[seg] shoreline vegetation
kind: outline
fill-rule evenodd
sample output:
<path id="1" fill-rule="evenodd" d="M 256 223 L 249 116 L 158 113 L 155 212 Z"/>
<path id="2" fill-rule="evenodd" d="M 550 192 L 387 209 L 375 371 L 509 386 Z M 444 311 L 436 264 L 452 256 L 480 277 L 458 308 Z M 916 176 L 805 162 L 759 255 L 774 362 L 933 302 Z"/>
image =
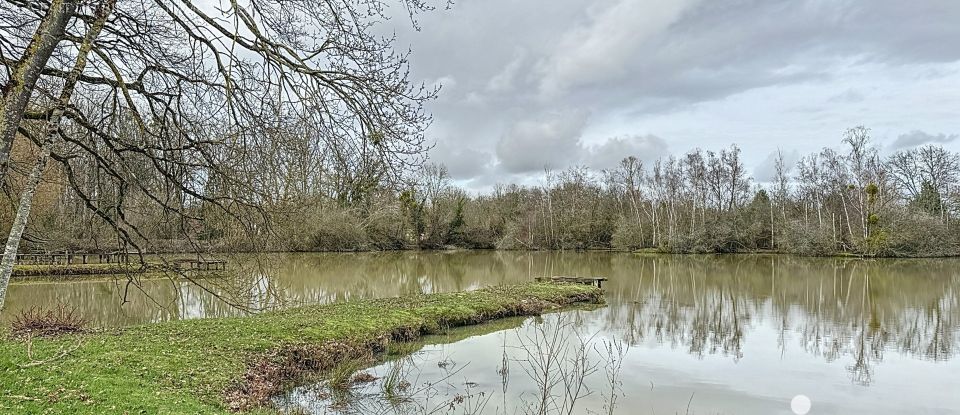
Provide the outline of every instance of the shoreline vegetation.
<path id="1" fill-rule="evenodd" d="M 279 195 L 256 216 L 257 226 L 239 224 L 235 218 L 201 203 L 176 208 L 186 217 L 164 220 L 163 211 L 145 211 L 136 218 L 137 238 L 117 241 L 114 227 L 93 220 L 63 215 L 65 200 L 39 202 L 28 234 L 45 236 L 24 241 L 23 252 L 81 252 L 92 247 L 124 251 L 136 246 L 147 252 L 345 252 L 425 249 L 578 250 L 604 249 L 666 253 L 732 253 L 762 251 L 814 256 L 911 257 L 947 257 L 960 255 L 960 188 L 953 185 L 960 177 L 960 154 L 932 144 L 884 156 L 871 140 L 868 128 L 858 127 L 847 130 L 838 145 L 811 154 L 776 155 L 771 161 L 773 174 L 760 179 L 750 177 L 736 145 L 716 151 L 695 149 L 684 154 L 649 160 L 625 154 L 620 164 L 599 170 L 578 167 L 546 172 L 539 185 L 502 184 L 477 195 L 457 186 L 444 166 L 428 163 L 410 172 L 402 183 L 366 183 L 362 186 L 323 181 L 337 175 L 326 174 L 312 179 L 318 190 Z M 64 189 L 46 189 L 52 194 L 65 194 Z"/>
<path id="2" fill-rule="evenodd" d="M 492 287 L 469 292 L 409 296 L 301 307 L 244 317 L 183 320 L 101 331 L 45 337 L 7 331 L 0 343 L 0 410 L 22 413 L 229 413 L 239 411 L 254 413 L 273 413 L 269 399 L 296 384 L 323 378 L 340 364 L 372 363 L 392 344 L 413 341 L 426 334 L 439 333 L 448 328 L 477 324 L 506 317 L 537 315 L 547 311 L 582 304 L 603 304 L 603 297 L 600 289 L 583 285 L 530 283 L 521 285 Z"/>
<path id="3" fill-rule="evenodd" d="M 128 263 L 59 264 L 43 264 L 15 265 L 12 275 L 19 282 L 39 280 L 67 280 L 86 279 L 100 276 L 123 275 L 165 275 L 165 268 L 161 263 L 149 261 L 145 263 L 132 262 Z M 586 249 L 571 249 L 571 251 L 590 251 L 645 255 L 772 255 L 856 259 L 875 259 L 882 258 L 899 259 L 922 258 L 956 258 L 960 255 L 929 255 L 895 256 L 874 255 L 840 252 L 831 254 L 813 255 L 764 249 L 727 252 L 671 252 L 656 248 L 646 248 L 631 250 L 612 248 L 590 248 Z M 343 253 L 396 252 L 446 252 L 469 251 L 486 251 L 490 249 L 482 249 L 449 247 L 447 248 L 425 249 L 367 250 L 343 251 L 283 251 L 261 252 L 261 254 Z M 222 252 L 221 255 L 242 255 L 250 252 Z M 545 250 L 525 250 L 533 252 Z"/>

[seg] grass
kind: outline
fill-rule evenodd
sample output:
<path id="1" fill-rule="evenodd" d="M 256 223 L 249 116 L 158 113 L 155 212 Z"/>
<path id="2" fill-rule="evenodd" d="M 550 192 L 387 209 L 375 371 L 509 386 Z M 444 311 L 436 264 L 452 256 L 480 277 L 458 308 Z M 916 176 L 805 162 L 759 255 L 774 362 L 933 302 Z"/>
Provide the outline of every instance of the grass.
<path id="1" fill-rule="evenodd" d="M 403 400 L 403 393 L 409 388 L 410 384 L 404 378 L 404 371 L 405 359 L 397 359 L 392 362 L 390 366 L 390 370 L 384 378 L 381 387 L 383 396 L 390 402 L 394 404 L 400 404 Z"/>
<path id="2" fill-rule="evenodd" d="M 86 334 L 34 339 L 28 344 L 3 332 L 0 342 L 0 413 L 50 413 L 209 414 L 230 413 L 231 407 L 255 413 L 274 413 L 264 406 L 264 397 L 310 376 L 324 376 L 354 350 L 358 353 L 383 352 L 376 346 L 398 340 L 416 340 L 420 335 L 507 316 L 535 314 L 551 308 L 578 303 L 595 303 L 603 300 L 598 289 L 579 285 L 526 284 L 460 293 L 422 295 L 304 307 L 246 317 L 175 321 Z"/>
<path id="3" fill-rule="evenodd" d="M 109 263 L 97 263 L 93 264 L 55 264 L 25 265 L 15 265 L 12 276 L 17 277 L 42 276 L 67 276 L 139 273 L 147 271 L 155 267 L 154 264 L 143 265 L 138 263 L 125 264 Z"/>
<path id="4" fill-rule="evenodd" d="M 372 355 L 369 359 L 359 358 L 353 359 L 349 359 L 339 364 L 329 371 L 326 376 L 328 380 L 328 386 L 332 389 L 344 390 L 349 388 L 354 384 L 353 379 L 356 372 L 362 369 L 372 362 Z"/>

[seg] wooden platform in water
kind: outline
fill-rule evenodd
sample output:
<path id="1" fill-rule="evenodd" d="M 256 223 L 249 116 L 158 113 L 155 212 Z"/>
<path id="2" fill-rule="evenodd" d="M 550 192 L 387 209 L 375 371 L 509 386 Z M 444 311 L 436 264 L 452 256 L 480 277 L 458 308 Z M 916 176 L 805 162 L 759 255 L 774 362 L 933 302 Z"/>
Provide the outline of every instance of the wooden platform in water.
<path id="1" fill-rule="evenodd" d="M 171 261 L 174 268 L 184 270 L 225 270 L 226 266 L 226 260 L 206 259 L 180 259 Z"/>
<path id="2" fill-rule="evenodd" d="M 133 252 L 116 251 L 114 252 L 74 252 L 65 251 L 61 252 L 31 253 L 17 253 L 17 263 L 27 265 L 61 265 L 84 264 L 117 264 L 130 263 L 131 257 L 136 258 L 137 254 Z"/>
<path id="3" fill-rule="evenodd" d="M 544 276 L 542 277 L 536 277 L 534 281 L 541 282 L 549 282 L 572 283 L 576 283 L 589 285 L 593 285 L 599 288 L 602 288 L 602 283 L 609 280 L 608 278 L 602 277 L 583 277 L 561 276 Z"/>

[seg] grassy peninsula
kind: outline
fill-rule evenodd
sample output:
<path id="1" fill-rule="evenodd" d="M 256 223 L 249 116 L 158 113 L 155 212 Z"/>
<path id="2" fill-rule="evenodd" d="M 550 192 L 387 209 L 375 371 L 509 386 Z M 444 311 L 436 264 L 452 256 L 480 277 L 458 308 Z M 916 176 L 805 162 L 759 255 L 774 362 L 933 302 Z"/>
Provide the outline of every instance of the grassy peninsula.
<path id="1" fill-rule="evenodd" d="M 268 398 L 294 383 L 323 376 L 342 362 L 373 358 L 393 342 L 414 340 L 424 334 L 509 316 L 534 315 L 548 310 L 580 303 L 602 303 L 600 290 L 583 285 L 530 284 L 487 288 L 469 292 L 422 295 L 308 306 L 244 317 L 175 321 L 104 331 L 27 339 L 5 331 L 0 342 L 0 412 L 11 413 L 141 414 L 229 413 L 238 411 L 252 413 L 273 413 Z"/>

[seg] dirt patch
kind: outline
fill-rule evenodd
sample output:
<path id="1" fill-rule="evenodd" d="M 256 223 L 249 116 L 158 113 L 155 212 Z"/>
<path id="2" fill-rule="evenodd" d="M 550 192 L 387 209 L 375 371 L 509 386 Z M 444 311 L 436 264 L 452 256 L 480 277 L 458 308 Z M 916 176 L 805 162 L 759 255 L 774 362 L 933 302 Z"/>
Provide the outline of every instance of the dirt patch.
<path id="1" fill-rule="evenodd" d="M 256 357 L 248 363 L 248 367 L 242 379 L 226 391 L 226 400 L 230 409 L 234 411 L 246 410 L 267 405 L 271 397 L 281 392 L 286 385 L 305 379 L 310 375 L 327 372 L 341 361 L 370 359 L 372 362 L 374 346 L 370 345 L 360 345 L 337 341 L 333 341 L 318 345 L 292 345 L 277 349 L 265 355 Z"/>

